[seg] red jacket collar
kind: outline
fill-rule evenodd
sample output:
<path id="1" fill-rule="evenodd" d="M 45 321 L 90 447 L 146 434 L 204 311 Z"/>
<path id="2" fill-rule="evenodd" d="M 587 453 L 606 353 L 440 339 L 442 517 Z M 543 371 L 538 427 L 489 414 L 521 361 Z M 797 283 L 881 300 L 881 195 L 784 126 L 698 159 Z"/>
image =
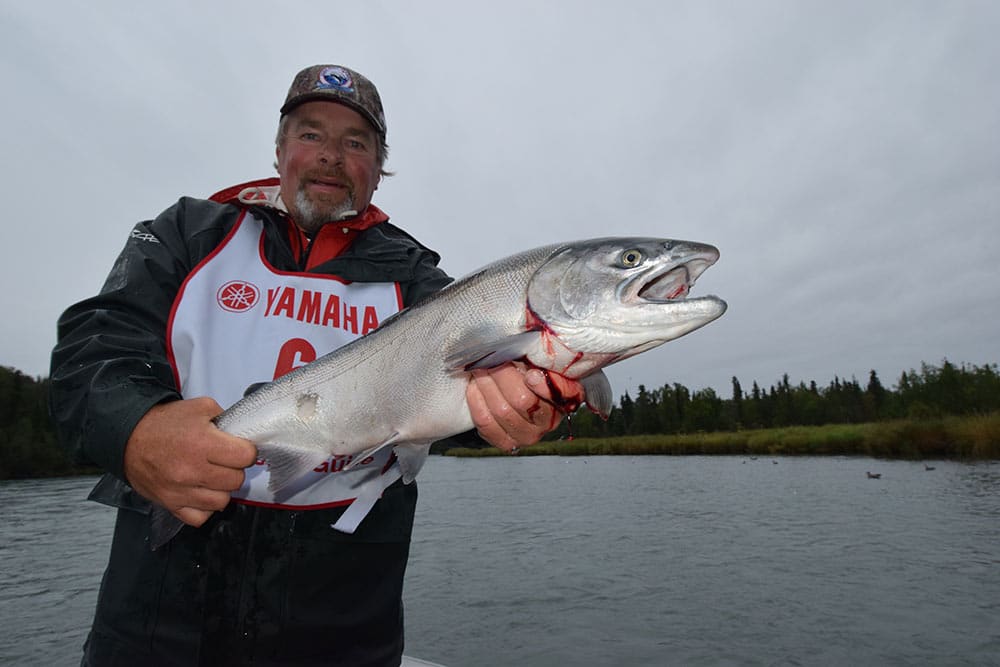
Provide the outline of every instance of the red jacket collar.
<path id="1" fill-rule="evenodd" d="M 256 205 L 267 206 L 283 211 L 287 222 L 287 231 L 290 243 L 297 259 L 301 263 L 307 253 L 305 270 L 310 269 L 339 255 L 349 246 L 361 231 L 387 221 L 390 217 L 371 203 L 360 215 L 344 220 L 331 222 L 322 227 L 311 241 L 289 216 L 278 195 L 280 188 L 280 178 L 270 177 L 232 186 L 213 194 L 209 199 L 221 203 L 231 203 L 242 206 Z"/>
<path id="2" fill-rule="evenodd" d="M 278 196 L 280 185 L 280 179 L 276 177 L 264 178 L 228 187 L 212 195 L 209 199 L 221 203 L 234 203 L 240 205 L 255 205 L 270 206 L 287 212 Z M 360 230 L 367 229 L 388 220 L 388 216 L 373 204 L 369 204 L 367 208 L 357 216 L 328 224 L 341 228 L 346 228 Z"/>
<path id="3" fill-rule="evenodd" d="M 304 253 L 308 253 L 304 269 L 309 270 L 338 256 L 347 248 L 362 231 L 388 220 L 388 216 L 374 205 L 370 204 L 360 216 L 341 221 L 333 221 L 323 226 L 310 242 L 309 238 L 294 222 L 290 217 L 286 217 L 289 239 L 297 260 L 301 265 Z"/>

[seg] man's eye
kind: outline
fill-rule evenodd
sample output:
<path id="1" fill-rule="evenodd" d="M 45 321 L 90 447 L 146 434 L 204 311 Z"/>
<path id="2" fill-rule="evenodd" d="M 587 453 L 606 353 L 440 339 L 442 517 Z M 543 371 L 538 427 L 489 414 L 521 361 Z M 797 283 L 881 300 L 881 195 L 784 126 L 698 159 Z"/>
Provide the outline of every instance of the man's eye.
<path id="1" fill-rule="evenodd" d="M 359 151 L 363 151 L 367 150 L 367 145 L 363 142 L 355 139 L 351 139 L 347 141 L 347 146 L 352 150 Z"/>
<path id="2" fill-rule="evenodd" d="M 304 141 L 311 142 L 318 142 L 321 138 L 319 134 L 314 132 L 305 132 L 300 135 L 300 139 Z"/>

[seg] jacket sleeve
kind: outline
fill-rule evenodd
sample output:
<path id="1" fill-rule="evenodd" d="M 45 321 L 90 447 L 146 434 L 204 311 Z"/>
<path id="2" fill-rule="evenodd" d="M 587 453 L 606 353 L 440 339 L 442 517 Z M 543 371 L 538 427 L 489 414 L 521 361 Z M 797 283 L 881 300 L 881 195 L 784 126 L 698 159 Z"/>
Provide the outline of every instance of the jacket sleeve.
<path id="1" fill-rule="evenodd" d="M 414 280 L 405 287 L 405 297 L 404 302 L 407 307 L 413 305 L 428 296 L 435 293 L 452 282 L 454 280 L 437 266 L 438 259 L 436 255 L 427 252 L 417 254 L 412 267 Z"/>
<path id="2" fill-rule="evenodd" d="M 154 220 L 136 224 L 98 295 L 69 307 L 58 320 L 57 341 L 51 360 L 49 409 L 60 440 L 78 462 L 95 464 L 124 480 L 123 458 L 126 442 L 139 419 L 155 404 L 180 398 L 166 350 L 167 326 L 175 294 L 203 251 L 222 234 L 187 228 L 189 217 L 205 222 L 220 205 L 184 198 Z"/>

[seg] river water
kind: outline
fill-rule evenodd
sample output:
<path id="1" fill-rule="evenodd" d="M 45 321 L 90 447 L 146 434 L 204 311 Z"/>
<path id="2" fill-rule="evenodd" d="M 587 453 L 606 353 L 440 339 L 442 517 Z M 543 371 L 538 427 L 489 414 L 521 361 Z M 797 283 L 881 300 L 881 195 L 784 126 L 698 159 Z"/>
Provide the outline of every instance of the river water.
<path id="1" fill-rule="evenodd" d="M 630 457 L 510 457 L 482 459 L 430 458 L 421 475 L 417 521 L 406 585 L 407 653 L 451 667 L 605 665 L 1000 665 L 1000 463 L 908 462 L 850 458 Z M 76 665 L 90 621 L 113 524 L 113 511 L 83 500 L 95 478 L 0 482 L 0 663 L 15 665 Z"/>

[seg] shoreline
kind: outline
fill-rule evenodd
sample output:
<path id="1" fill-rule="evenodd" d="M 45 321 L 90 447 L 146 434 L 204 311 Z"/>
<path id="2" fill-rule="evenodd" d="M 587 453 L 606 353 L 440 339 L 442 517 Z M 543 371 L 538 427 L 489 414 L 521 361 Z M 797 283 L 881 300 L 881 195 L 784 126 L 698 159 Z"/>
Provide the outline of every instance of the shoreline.
<path id="1" fill-rule="evenodd" d="M 1000 460 L 1000 412 L 982 415 L 941 417 L 936 419 L 901 420 L 856 424 L 831 424 L 819 426 L 795 426 L 727 432 L 646 435 L 547 441 L 519 450 L 518 456 L 640 455 L 821 456 L 866 456 L 876 458 L 915 460 L 927 459 Z M 447 456 L 466 457 L 509 456 L 506 452 L 492 448 L 452 448 L 442 453 Z"/>

